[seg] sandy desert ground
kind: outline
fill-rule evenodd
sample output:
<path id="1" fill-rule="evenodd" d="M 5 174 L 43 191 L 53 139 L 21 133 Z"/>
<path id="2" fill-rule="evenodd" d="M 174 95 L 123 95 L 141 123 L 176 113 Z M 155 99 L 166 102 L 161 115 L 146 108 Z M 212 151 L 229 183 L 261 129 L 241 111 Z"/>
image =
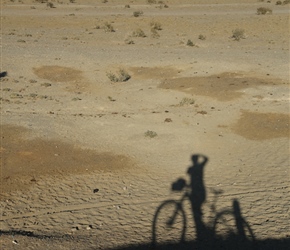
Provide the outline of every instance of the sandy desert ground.
<path id="1" fill-rule="evenodd" d="M 206 200 L 201 206 L 204 221 L 209 228 L 218 212 L 232 210 L 233 200 L 238 201 L 240 212 L 253 232 L 257 243 L 254 249 L 286 249 L 290 242 L 289 203 L 289 119 L 289 4 L 276 5 L 276 1 L 239 0 L 170 0 L 149 4 L 147 0 L 102 0 L 51 1 L 53 6 L 30 0 L 15 1 L 1 0 L 1 142 L 0 249 L 82 249 L 149 249 L 152 238 L 152 225 L 155 212 L 164 200 L 181 198 L 183 192 L 173 192 L 170 187 L 179 177 L 189 182 L 191 177 L 187 172 L 192 165 L 192 155 L 203 155 L 207 157 L 202 180 Z M 186 200 L 183 207 L 187 216 L 186 241 L 191 244 L 189 249 L 220 249 L 217 245 L 209 247 L 198 241 L 190 203 Z M 241 234 L 232 214 L 228 214 L 215 231 L 222 237 L 229 230 L 224 226 L 228 224 L 238 240 Z M 131 76 L 129 80 L 116 82 L 109 80 L 121 70 Z M 228 245 L 226 239 L 218 243 L 230 249 L 243 249 L 244 245 Z M 256 10 L 261 7 L 269 8 L 273 12 L 258 16 Z M 232 38 L 235 30 L 241 30 L 239 40 Z M 186 249 L 177 242 L 171 249 Z M 178 233 L 168 236 L 173 239 Z"/>

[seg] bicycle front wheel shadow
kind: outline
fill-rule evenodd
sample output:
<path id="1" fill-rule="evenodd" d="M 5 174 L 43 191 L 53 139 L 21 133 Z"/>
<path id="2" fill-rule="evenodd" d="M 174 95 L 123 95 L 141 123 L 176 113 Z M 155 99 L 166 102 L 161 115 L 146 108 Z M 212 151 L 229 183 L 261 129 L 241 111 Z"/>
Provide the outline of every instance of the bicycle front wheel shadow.
<path id="1" fill-rule="evenodd" d="M 186 218 L 185 213 L 182 207 L 181 203 L 173 200 L 167 200 L 160 205 L 157 210 L 155 214 L 153 222 L 152 235 L 152 242 L 153 246 L 165 245 L 175 243 L 181 243 L 185 241 L 186 222 Z"/>

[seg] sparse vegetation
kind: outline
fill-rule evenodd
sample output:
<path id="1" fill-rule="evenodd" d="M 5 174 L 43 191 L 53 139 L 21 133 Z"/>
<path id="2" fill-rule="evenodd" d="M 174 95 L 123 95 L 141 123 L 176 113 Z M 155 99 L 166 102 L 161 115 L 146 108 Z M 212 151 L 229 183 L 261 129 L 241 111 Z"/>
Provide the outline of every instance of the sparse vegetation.
<path id="1" fill-rule="evenodd" d="M 105 32 L 115 32 L 114 28 L 113 27 L 110 23 L 106 22 L 105 24 L 104 22 L 104 27 L 103 28 Z"/>
<path id="2" fill-rule="evenodd" d="M 187 46 L 191 46 L 191 47 L 195 45 L 189 38 L 186 44 Z"/>
<path id="3" fill-rule="evenodd" d="M 270 8 L 264 7 L 259 7 L 257 10 L 257 14 L 259 15 L 272 14 L 272 10 Z"/>
<path id="4" fill-rule="evenodd" d="M 107 77 L 109 78 L 111 82 L 123 82 L 128 81 L 131 77 L 128 72 L 123 69 L 120 69 L 117 75 L 111 72 L 107 73 Z"/>
<path id="5" fill-rule="evenodd" d="M 143 11 L 134 11 L 133 14 L 134 17 L 138 17 L 142 15 L 143 15 Z"/>
<path id="6" fill-rule="evenodd" d="M 156 4 L 156 0 L 147 0 L 147 3 L 150 4 Z"/>
<path id="7" fill-rule="evenodd" d="M 144 134 L 146 138 L 147 137 L 153 138 L 157 136 L 157 133 L 154 131 L 147 130 Z"/>
<path id="8" fill-rule="evenodd" d="M 45 82 L 47 83 L 42 83 L 41 86 L 45 87 L 49 87 L 53 84 L 49 83 Z"/>
<path id="9" fill-rule="evenodd" d="M 125 39 L 125 43 L 128 44 L 134 44 L 135 42 L 130 38 L 132 37 L 129 37 Z"/>
<path id="10" fill-rule="evenodd" d="M 142 29 L 138 28 L 134 31 L 133 30 L 132 36 L 135 37 L 144 37 L 142 38 L 146 37 L 146 35 Z"/>
<path id="11" fill-rule="evenodd" d="M 151 29 L 158 30 L 162 30 L 161 24 L 158 22 L 151 22 L 150 25 Z"/>
<path id="12" fill-rule="evenodd" d="M 179 106 L 192 105 L 196 102 L 195 101 L 194 99 L 185 97 L 186 98 L 184 98 L 180 101 Z"/>
<path id="13" fill-rule="evenodd" d="M 283 0 L 283 5 L 290 4 L 290 0 L 285 0 L 284 2 Z"/>
<path id="14" fill-rule="evenodd" d="M 277 0 L 276 5 L 282 5 L 282 1 L 278 1 Z"/>
<path id="15" fill-rule="evenodd" d="M 156 29 L 153 29 L 152 27 L 151 32 L 151 37 L 155 38 L 159 38 L 160 36 Z"/>
<path id="16" fill-rule="evenodd" d="M 48 2 L 47 5 L 47 7 L 51 8 L 55 8 L 54 4 L 52 2 Z"/>
<path id="17" fill-rule="evenodd" d="M 115 99 L 110 96 L 108 96 L 108 99 L 113 102 L 117 100 Z"/>
<path id="18" fill-rule="evenodd" d="M 244 33 L 245 33 L 244 29 L 236 28 L 238 29 L 233 30 L 232 33 L 232 39 L 233 37 L 235 41 L 240 41 L 240 39 L 244 39 L 245 37 Z"/>
<path id="19" fill-rule="evenodd" d="M 198 39 L 203 40 L 207 39 L 205 38 L 207 37 L 201 34 L 198 36 Z"/>
<path id="20" fill-rule="evenodd" d="M 124 8 L 130 8 L 130 5 L 128 4 L 124 6 L 126 7 Z"/>

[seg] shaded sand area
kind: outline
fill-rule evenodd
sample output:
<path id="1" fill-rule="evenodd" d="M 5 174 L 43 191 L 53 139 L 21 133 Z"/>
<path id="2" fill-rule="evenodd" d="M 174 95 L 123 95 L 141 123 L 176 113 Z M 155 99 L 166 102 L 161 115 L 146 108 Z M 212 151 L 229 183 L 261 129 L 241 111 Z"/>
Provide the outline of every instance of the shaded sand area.
<path id="1" fill-rule="evenodd" d="M 289 5 L 245 0 L 239 2 L 231 0 L 185 0 L 149 1 L 145 0 L 71 1 L 51 1 L 53 6 L 33 0 L 11 1 L 1 1 L 1 106 L 0 249 L 74 250 L 119 249 L 152 249 L 152 243 L 156 243 L 156 249 L 286 249 L 289 245 L 289 139 L 290 135 L 289 126 Z M 176 208 L 177 200 L 182 204 L 171 229 L 162 231 Z M 270 8 L 273 14 L 256 15 L 259 7 Z M 238 41 L 233 38 L 234 29 L 242 29 L 244 34 Z"/>

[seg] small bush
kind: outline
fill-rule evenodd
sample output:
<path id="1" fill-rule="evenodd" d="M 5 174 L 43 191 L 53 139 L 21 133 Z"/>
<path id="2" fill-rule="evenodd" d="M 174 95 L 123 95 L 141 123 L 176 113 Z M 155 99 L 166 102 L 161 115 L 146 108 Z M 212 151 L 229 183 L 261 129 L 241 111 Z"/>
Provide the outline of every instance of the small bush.
<path id="1" fill-rule="evenodd" d="M 160 36 L 156 29 L 153 29 L 152 27 L 151 32 L 151 37 L 155 38 L 159 38 Z"/>
<path id="2" fill-rule="evenodd" d="M 282 1 L 278 1 L 277 0 L 276 5 L 282 5 Z"/>
<path id="3" fill-rule="evenodd" d="M 111 82 L 118 82 L 118 77 L 114 74 L 110 72 L 106 74 L 108 75 L 107 76 Z"/>
<path id="4" fill-rule="evenodd" d="M 47 5 L 47 7 L 51 8 L 55 8 L 54 4 L 50 2 L 48 2 Z"/>
<path id="5" fill-rule="evenodd" d="M 157 133 L 153 131 L 148 130 L 144 133 L 145 137 L 148 137 L 153 138 L 157 136 Z"/>
<path id="6" fill-rule="evenodd" d="M 269 8 L 263 7 L 261 7 L 257 9 L 257 14 L 259 15 L 272 14 L 272 10 Z"/>
<path id="7" fill-rule="evenodd" d="M 128 81 L 131 77 L 128 72 L 123 69 L 120 69 L 119 72 L 119 78 L 118 78 L 120 82 Z"/>
<path id="8" fill-rule="evenodd" d="M 103 28 L 105 32 L 115 32 L 114 28 L 113 27 L 110 23 L 107 22 L 105 23 Z"/>
<path id="9" fill-rule="evenodd" d="M 111 73 L 112 72 L 107 73 L 107 77 L 109 78 L 111 82 L 123 82 L 128 81 L 131 77 L 128 72 L 123 69 L 120 69 L 118 73 L 118 75 Z"/>
<path id="10" fill-rule="evenodd" d="M 134 17 L 138 17 L 142 15 L 143 15 L 143 11 L 134 11 L 133 14 Z"/>
<path id="11" fill-rule="evenodd" d="M 125 39 L 125 43 L 128 44 L 134 44 L 135 42 L 130 38 L 132 37 L 129 37 Z"/>
<path id="12" fill-rule="evenodd" d="M 115 99 L 110 96 L 108 96 L 108 99 L 113 102 L 117 100 Z"/>
<path id="13" fill-rule="evenodd" d="M 179 106 L 192 105 L 196 102 L 195 101 L 194 99 L 185 97 L 186 98 L 184 98 L 180 101 Z"/>
<path id="14" fill-rule="evenodd" d="M 124 8 L 130 8 L 130 5 L 128 4 L 124 6 L 126 7 Z"/>
<path id="15" fill-rule="evenodd" d="M 195 45 L 189 38 L 186 44 L 187 46 L 191 46 L 191 47 Z"/>
<path id="16" fill-rule="evenodd" d="M 156 4 L 156 0 L 147 0 L 147 3 L 150 4 Z"/>
<path id="17" fill-rule="evenodd" d="M 158 22 L 152 22 L 150 23 L 151 29 L 159 30 L 162 30 L 161 24 Z"/>
<path id="18" fill-rule="evenodd" d="M 201 34 L 198 36 L 198 39 L 203 40 L 207 39 L 205 38 L 207 37 Z"/>
<path id="19" fill-rule="evenodd" d="M 232 38 L 234 38 L 234 40 L 239 41 L 240 39 L 244 39 L 245 38 L 244 31 L 245 33 L 244 29 L 238 29 L 240 28 L 233 30 L 232 33 Z"/>
<path id="20" fill-rule="evenodd" d="M 283 5 L 290 4 L 290 0 L 285 0 L 284 2 L 283 0 Z"/>
<path id="21" fill-rule="evenodd" d="M 137 29 L 134 31 L 133 30 L 132 36 L 135 37 L 146 37 L 146 35 L 142 29 L 139 28 Z"/>

